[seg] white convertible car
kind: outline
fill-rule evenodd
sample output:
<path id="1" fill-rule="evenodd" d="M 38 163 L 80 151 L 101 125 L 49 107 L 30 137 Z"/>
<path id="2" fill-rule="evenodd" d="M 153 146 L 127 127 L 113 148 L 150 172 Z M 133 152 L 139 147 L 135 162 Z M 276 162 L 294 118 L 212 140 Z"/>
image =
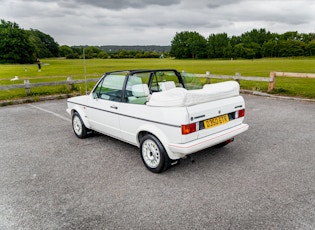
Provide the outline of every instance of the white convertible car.
<path id="1" fill-rule="evenodd" d="M 67 102 L 67 111 L 72 117 L 72 124 L 75 135 L 80 138 L 84 138 L 94 131 L 122 140 L 140 148 L 140 154 L 145 165 L 150 171 L 157 173 L 164 171 L 190 154 L 214 146 L 223 146 L 233 141 L 235 136 L 247 130 L 249 125 L 243 123 L 245 112 L 245 103 L 243 97 L 239 95 L 239 83 L 232 81 L 205 85 L 199 89 L 188 90 L 189 83 L 178 71 L 170 69 L 163 70 L 135 70 L 108 72 L 102 76 L 89 95 L 69 98 Z"/>

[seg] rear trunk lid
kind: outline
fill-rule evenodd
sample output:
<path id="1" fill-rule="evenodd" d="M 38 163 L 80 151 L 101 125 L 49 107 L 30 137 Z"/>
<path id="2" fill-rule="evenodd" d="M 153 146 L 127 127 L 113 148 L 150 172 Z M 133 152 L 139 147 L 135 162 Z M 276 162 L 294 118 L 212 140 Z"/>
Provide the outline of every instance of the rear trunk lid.
<path id="1" fill-rule="evenodd" d="M 188 116 L 191 123 L 196 123 L 198 135 L 196 137 L 197 139 L 231 128 L 241 124 L 244 120 L 245 104 L 244 100 L 242 96 L 236 96 L 223 99 L 190 106 L 187 107 Z"/>

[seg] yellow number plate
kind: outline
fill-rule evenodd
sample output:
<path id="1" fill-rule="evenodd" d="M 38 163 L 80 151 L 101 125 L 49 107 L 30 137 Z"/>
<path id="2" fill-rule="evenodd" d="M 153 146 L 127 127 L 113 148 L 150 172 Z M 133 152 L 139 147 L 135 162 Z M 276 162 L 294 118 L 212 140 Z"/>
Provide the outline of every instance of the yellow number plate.
<path id="1" fill-rule="evenodd" d="M 209 119 L 204 121 L 204 126 L 206 129 L 215 127 L 226 123 L 229 122 L 229 119 L 227 114 L 220 116 Z"/>

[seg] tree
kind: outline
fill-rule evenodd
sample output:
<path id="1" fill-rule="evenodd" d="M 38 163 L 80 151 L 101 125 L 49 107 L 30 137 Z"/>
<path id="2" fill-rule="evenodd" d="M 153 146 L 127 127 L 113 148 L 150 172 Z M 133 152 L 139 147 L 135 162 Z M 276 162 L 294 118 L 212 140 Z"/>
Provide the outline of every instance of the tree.
<path id="1" fill-rule="evenodd" d="M 233 48 L 230 41 L 229 41 L 227 46 L 224 50 L 224 57 L 227 58 L 231 58 L 233 53 Z"/>
<path id="2" fill-rule="evenodd" d="M 235 44 L 233 51 L 233 57 L 235 58 L 239 58 L 237 57 L 241 58 L 245 57 L 245 48 L 243 43 L 241 43 L 236 45 Z"/>
<path id="3" fill-rule="evenodd" d="M 289 40 L 300 40 L 301 38 L 297 31 L 290 31 L 285 33 L 279 36 L 280 40 L 288 41 Z"/>
<path id="4" fill-rule="evenodd" d="M 202 58 L 206 57 L 206 48 L 207 42 L 205 38 L 201 35 L 199 33 L 195 32 L 183 31 L 185 32 L 177 33 L 176 34 L 171 43 L 171 48 L 170 55 L 175 56 L 173 57 L 181 59 L 186 58 Z"/>
<path id="5" fill-rule="evenodd" d="M 258 29 L 260 30 L 254 29 L 252 31 L 243 33 L 241 36 L 241 42 L 244 44 L 249 44 L 253 42 L 259 44 L 261 47 L 264 43 L 264 42 L 269 40 L 274 36 L 269 32 L 268 32 L 264 29 Z"/>
<path id="6" fill-rule="evenodd" d="M 108 57 L 108 56 L 107 52 L 103 51 L 102 51 L 98 53 L 98 58 L 105 59 L 109 58 Z"/>
<path id="7" fill-rule="evenodd" d="M 265 42 L 262 47 L 262 57 L 276 57 L 277 55 L 277 50 L 276 52 L 277 46 L 277 42 L 273 40 L 268 40 L 270 41 Z"/>
<path id="8" fill-rule="evenodd" d="M 310 56 L 315 56 L 315 40 L 313 40 L 307 44 L 306 49 L 306 54 Z"/>
<path id="9" fill-rule="evenodd" d="M 315 42 L 315 33 L 301 34 L 296 31 L 290 31 L 282 34 L 272 33 L 263 29 L 253 29 L 252 31 L 243 33 L 241 36 L 233 36 L 230 38 L 226 33 L 212 34 L 207 38 L 207 58 L 246 58 L 251 59 L 251 58 L 274 57 L 284 57 L 310 55 L 310 56 L 315 55 Z M 192 32 L 184 31 L 186 32 L 177 33 L 172 41 L 171 51 L 171 55 L 177 58 L 199 58 L 203 57 L 203 37 L 196 32 Z"/>
<path id="10" fill-rule="evenodd" d="M 5 63 L 32 63 L 36 60 L 35 49 L 32 43 L 31 43 L 25 30 L 19 28 L 18 24 L 3 20 L 1 20 L 0 29 L 0 62 Z"/>
<path id="11" fill-rule="evenodd" d="M 251 49 L 254 55 L 253 55 L 254 56 L 249 58 L 261 58 L 262 56 L 261 51 L 261 47 L 258 43 L 254 42 L 250 42 L 250 43 L 246 45 L 246 48 Z M 251 57 L 252 55 L 252 54 L 250 55 Z"/>
<path id="12" fill-rule="evenodd" d="M 186 32 L 177 33 L 171 42 L 171 46 L 170 55 L 175 57 L 179 59 L 188 58 L 190 57 L 189 51 L 189 47 L 188 41 L 189 33 L 188 31 L 184 31 Z"/>
<path id="13" fill-rule="evenodd" d="M 263 46 L 264 42 L 268 41 L 271 36 L 270 32 L 266 32 L 266 30 L 264 29 L 256 30 L 258 29 L 253 29 L 252 31 L 243 33 L 241 36 L 241 41 L 248 50 L 249 51 L 250 49 L 250 54 L 248 57 L 253 55 L 254 52 L 254 58 L 260 58 L 262 57 L 262 53 L 261 48 Z"/>
<path id="14" fill-rule="evenodd" d="M 231 53 L 231 47 L 228 47 L 230 43 L 230 41 L 227 34 L 225 33 L 220 33 L 215 35 L 215 34 L 210 35 L 208 39 L 208 57 L 217 58 L 223 58 L 230 57 L 229 53 Z M 226 49 L 230 49 L 229 51 Z"/>
<path id="15" fill-rule="evenodd" d="M 63 45 L 59 47 L 59 56 L 63 57 L 67 57 L 68 55 L 72 55 L 74 53 L 72 48 L 66 45 Z"/>
<path id="16" fill-rule="evenodd" d="M 193 59 L 206 57 L 206 50 L 207 42 L 205 38 L 203 36 L 196 32 L 190 32 L 189 35 L 188 41 L 190 54 Z"/>
<path id="17" fill-rule="evenodd" d="M 238 44 L 242 43 L 241 38 L 240 36 L 232 36 L 230 40 L 231 44 L 232 47 L 236 46 Z"/>
<path id="18" fill-rule="evenodd" d="M 245 51 L 244 56 L 244 58 L 249 59 L 254 59 L 256 57 L 256 53 L 255 53 L 254 49 L 250 48 L 245 48 L 244 51 Z"/>
<path id="19" fill-rule="evenodd" d="M 301 42 L 302 41 L 290 40 L 286 41 L 282 40 L 283 41 L 279 41 L 278 46 L 279 57 L 283 57 L 298 56 L 303 56 L 305 52 L 305 43 Z"/>
<path id="20" fill-rule="evenodd" d="M 27 31 L 30 40 L 35 48 L 37 57 L 44 58 L 53 57 L 57 57 L 59 53 L 59 47 L 58 43 L 54 41 L 54 40 L 51 36 L 40 31 L 31 29 L 32 30 Z"/>
<path id="21" fill-rule="evenodd" d="M 90 58 L 97 58 L 100 52 L 102 52 L 102 50 L 94 46 L 90 46 L 84 49 L 85 54 L 85 58 L 89 59 Z"/>

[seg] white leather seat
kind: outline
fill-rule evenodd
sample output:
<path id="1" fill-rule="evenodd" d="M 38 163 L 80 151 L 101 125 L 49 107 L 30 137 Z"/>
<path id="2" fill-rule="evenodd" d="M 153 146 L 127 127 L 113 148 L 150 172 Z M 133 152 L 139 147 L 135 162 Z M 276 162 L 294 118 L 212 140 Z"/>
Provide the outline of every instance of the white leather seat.
<path id="1" fill-rule="evenodd" d="M 165 91 L 171 89 L 176 88 L 175 82 L 173 81 L 166 81 L 164 82 L 159 82 L 159 86 L 161 91 Z"/>
<path id="2" fill-rule="evenodd" d="M 147 84 L 137 84 L 132 86 L 132 95 L 134 96 L 128 97 L 128 101 L 129 103 L 140 104 L 144 104 L 149 100 L 150 94 L 149 88 Z"/>

